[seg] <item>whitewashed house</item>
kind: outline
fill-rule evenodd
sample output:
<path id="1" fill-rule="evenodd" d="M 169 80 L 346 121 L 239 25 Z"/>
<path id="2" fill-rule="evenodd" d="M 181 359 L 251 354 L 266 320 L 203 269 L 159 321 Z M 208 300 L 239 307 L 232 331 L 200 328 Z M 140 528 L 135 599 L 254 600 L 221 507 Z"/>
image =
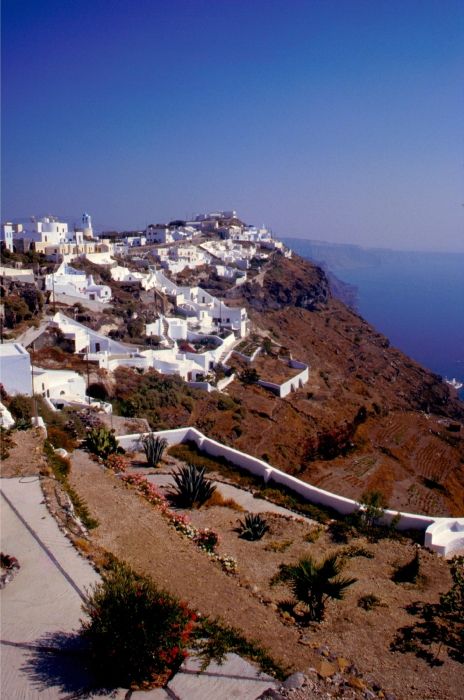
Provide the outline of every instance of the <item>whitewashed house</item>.
<path id="1" fill-rule="evenodd" d="M 172 243 L 174 240 L 171 229 L 166 225 L 156 224 L 158 225 L 150 224 L 146 229 L 144 233 L 146 240 L 146 244 L 163 244 Z"/>
<path id="2" fill-rule="evenodd" d="M 103 302 L 110 301 L 112 294 L 109 286 L 95 284 L 92 275 L 86 275 L 85 272 L 73 268 L 64 261 L 56 272 L 45 276 L 45 288 L 56 296 L 63 294 L 80 299 L 95 300 Z"/>
<path id="3" fill-rule="evenodd" d="M 23 346 L 17 343 L 7 343 L 0 345 L 0 380 L 6 392 L 11 395 L 18 394 L 24 394 L 30 396 L 34 393 L 48 399 L 72 399 L 81 402 L 85 401 L 86 388 L 84 378 L 76 372 L 65 370 L 53 370 L 32 366 L 30 356 Z"/>
<path id="4" fill-rule="evenodd" d="M 125 353 L 134 352 L 137 348 L 121 342 L 114 340 L 103 334 L 97 332 L 60 312 L 54 315 L 49 327 L 58 328 L 63 334 L 66 339 L 71 340 L 74 344 L 74 352 L 78 353 L 83 352 L 97 353 L 102 351 L 106 351 L 112 353 Z"/>

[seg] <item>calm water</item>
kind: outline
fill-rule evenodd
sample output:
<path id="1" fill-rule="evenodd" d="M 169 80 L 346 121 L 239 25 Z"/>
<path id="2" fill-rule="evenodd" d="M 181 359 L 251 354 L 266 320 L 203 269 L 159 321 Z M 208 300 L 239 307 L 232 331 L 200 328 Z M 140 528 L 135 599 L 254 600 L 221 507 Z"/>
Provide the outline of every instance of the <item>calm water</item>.
<path id="1" fill-rule="evenodd" d="M 464 383 L 464 254 L 428 254 L 424 253 L 406 254 L 395 254 L 393 261 L 388 259 L 375 266 L 355 269 L 334 269 L 334 273 L 341 279 L 358 287 L 358 308 L 361 315 L 389 338 L 391 343 L 430 369 L 447 378 L 455 378 Z M 292 247 L 298 253 L 297 246 L 293 240 Z M 302 241 L 302 249 L 300 254 L 304 255 L 304 241 Z M 464 388 L 459 394 L 464 400 Z"/>

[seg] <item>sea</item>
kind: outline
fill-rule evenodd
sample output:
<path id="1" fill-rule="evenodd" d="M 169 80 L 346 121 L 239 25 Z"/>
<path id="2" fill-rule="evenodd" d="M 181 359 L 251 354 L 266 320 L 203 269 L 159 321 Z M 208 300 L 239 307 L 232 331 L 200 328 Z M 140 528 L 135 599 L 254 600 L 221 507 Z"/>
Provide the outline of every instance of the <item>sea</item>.
<path id="1" fill-rule="evenodd" d="M 433 253 L 372 250 L 373 256 L 365 256 L 366 249 L 362 249 L 362 261 L 353 256 L 343 255 L 339 266 L 332 246 L 326 256 L 330 262 L 329 268 L 339 279 L 357 287 L 357 311 L 368 321 L 390 339 L 391 343 L 426 367 L 447 379 L 455 378 L 464 384 L 464 253 Z M 297 253 L 310 259 L 314 248 L 304 239 L 290 239 L 285 241 Z M 319 245 L 317 249 L 318 261 L 322 262 L 323 246 Z M 464 386 L 459 392 L 460 399 L 464 400 Z"/>

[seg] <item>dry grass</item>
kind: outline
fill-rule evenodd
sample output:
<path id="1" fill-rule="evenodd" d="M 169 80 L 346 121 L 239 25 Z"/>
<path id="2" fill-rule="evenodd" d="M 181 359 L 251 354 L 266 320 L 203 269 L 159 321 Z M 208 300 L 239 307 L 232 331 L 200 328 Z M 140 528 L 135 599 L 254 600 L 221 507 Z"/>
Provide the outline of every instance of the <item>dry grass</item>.
<path id="1" fill-rule="evenodd" d="M 206 508 L 210 508 L 216 506 L 220 506 L 224 507 L 240 512 L 244 512 L 244 508 L 233 499 L 231 498 L 224 498 L 220 492 L 217 489 L 212 495 L 203 505 Z"/>

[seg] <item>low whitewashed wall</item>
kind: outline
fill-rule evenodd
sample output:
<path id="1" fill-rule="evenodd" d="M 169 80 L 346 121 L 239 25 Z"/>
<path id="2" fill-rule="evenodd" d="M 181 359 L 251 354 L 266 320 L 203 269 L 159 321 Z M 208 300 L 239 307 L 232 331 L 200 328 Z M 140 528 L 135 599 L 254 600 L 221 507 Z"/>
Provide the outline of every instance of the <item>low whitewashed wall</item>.
<path id="1" fill-rule="evenodd" d="M 201 390 L 210 393 L 216 390 L 216 388 L 208 382 L 204 381 L 189 381 L 188 384 L 192 388 Z"/>
<path id="2" fill-rule="evenodd" d="M 259 385 L 272 391 L 281 398 L 284 398 L 289 395 L 292 391 L 296 391 L 304 385 L 309 380 L 309 367 L 304 363 L 292 359 L 288 361 L 288 366 L 294 369 L 301 369 L 300 373 L 280 384 L 275 383 L 262 380 L 257 380 Z"/>
<path id="3" fill-rule="evenodd" d="M 217 389 L 218 391 L 222 391 L 233 381 L 234 381 L 236 375 L 234 373 L 229 376 L 217 381 Z"/>
<path id="4" fill-rule="evenodd" d="M 244 354 L 237 350 L 234 350 L 234 353 L 244 360 L 249 363 L 253 362 L 256 358 L 262 351 L 262 347 L 258 347 L 250 356 Z"/>
<path id="5" fill-rule="evenodd" d="M 210 393 L 214 391 L 221 391 L 229 385 L 235 378 L 235 374 L 218 381 L 216 386 L 208 382 L 192 381 L 188 381 L 188 385 L 194 388 L 206 391 L 206 392 Z"/>
<path id="6" fill-rule="evenodd" d="M 218 442 L 205 436 L 198 430 L 190 427 L 157 432 L 156 434 L 167 439 L 170 446 L 189 441 L 194 442 L 200 450 L 211 456 L 224 458 L 241 469 L 260 477 L 266 482 L 271 482 L 286 487 L 312 503 L 333 508 L 336 512 L 346 515 L 359 509 L 359 504 L 355 501 L 313 486 L 273 467 L 264 461 Z M 412 529 L 424 530 L 437 523 L 444 523 L 440 531 L 441 537 L 445 537 L 445 542 L 440 541 L 440 547 L 446 546 L 446 537 L 444 533 L 447 527 L 451 534 L 447 538 L 455 539 L 456 532 L 450 529 L 455 522 L 464 523 L 464 519 L 437 518 L 429 516 L 400 512 L 401 517 L 398 526 L 399 530 Z M 128 435 L 118 437 L 119 444 L 126 449 L 136 449 L 140 435 Z M 397 516 L 397 512 L 392 510 L 386 510 L 383 520 L 385 524 L 389 523 Z M 425 544 L 438 551 L 442 551 L 434 544 L 433 539 Z"/>

